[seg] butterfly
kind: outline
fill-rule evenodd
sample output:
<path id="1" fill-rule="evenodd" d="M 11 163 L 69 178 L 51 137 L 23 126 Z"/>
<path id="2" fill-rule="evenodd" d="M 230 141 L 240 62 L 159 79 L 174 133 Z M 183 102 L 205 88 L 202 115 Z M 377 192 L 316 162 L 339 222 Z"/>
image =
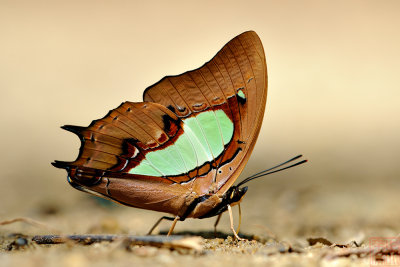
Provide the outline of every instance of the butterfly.
<path id="1" fill-rule="evenodd" d="M 247 191 L 247 187 L 239 187 L 245 182 L 257 178 L 257 174 L 245 180 L 237 186 L 233 185 L 248 161 L 260 131 L 265 109 L 267 94 L 267 71 L 265 53 L 260 39 L 254 31 L 248 31 L 237 36 L 230 41 L 209 61 L 199 68 L 174 76 L 166 76 L 143 92 L 143 102 L 125 102 L 101 119 L 95 120 L 87 127 L 66 125 L 61 128 L 79 135 L 81 145 L 78 158 L 71 162 L 56 161 L 52 163 L 55 167 L 67 170 L 69 183 L 75 188 L 129 206 L 172 214 L 173 217 L 164 216 L 155 225 L 150 232 L 164 219 L 174 220 L 168 234 L 171 234 L 177 221 L 189 218 L 205 218 L 218 216 L 217 224 L 222 213 L 228 210 L 231 218 L 231 228 L 236 238 L 240 239 L 233 227 L 231 206 L 239 204 Z"/>

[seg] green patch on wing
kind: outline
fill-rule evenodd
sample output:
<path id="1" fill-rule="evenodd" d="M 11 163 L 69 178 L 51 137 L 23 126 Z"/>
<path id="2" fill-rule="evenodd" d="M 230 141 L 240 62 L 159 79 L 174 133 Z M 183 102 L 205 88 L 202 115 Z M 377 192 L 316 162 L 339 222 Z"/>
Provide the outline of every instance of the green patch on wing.
<path id="1" fill-rule="evenodd" d="M 244 99 L 246 99 L 245 95 L 243 91 L 244 90 L 238 90 L 238 91 L 237 95 L 241 98 Z"/>
<path id="2" fill-rule="evenodd" d="M 189 118 L 183 120 L 183 127 L 184 133 L 177 139 L 175 143 L 161 150 L 150 152 L 146 154 L 146 159 L 142 160 L 140 164 L 130 170 L 129 173 L 133 174 L 155 176 L 171 176 L 183 174 L 193 170 L 207 162 L 211 162 L 223 152 L 224 146 L 230 142 L 233 136 L 234 127 L 232 122 L 222 110 L 210 111 L 200 113 L 196 116 Z"/>

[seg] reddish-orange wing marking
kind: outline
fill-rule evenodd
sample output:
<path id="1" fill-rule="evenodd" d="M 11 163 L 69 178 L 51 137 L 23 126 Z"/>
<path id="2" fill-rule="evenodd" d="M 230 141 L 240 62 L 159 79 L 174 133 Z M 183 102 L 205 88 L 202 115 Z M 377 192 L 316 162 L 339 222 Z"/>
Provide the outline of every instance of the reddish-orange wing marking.
<path id="1" fill-rule="evenodd" d="M 217 215 L 222 211 L 221 204 L 229 190 L 242 171 L 253 149 L 258 136 L 263 118 L 267 93 L 267 72 L 264 51 L 260 40 L 255 32 L 249 31 L 234 38 L 219 51 L 213 59 L 197 69 L 175 76 L 167 76 L 154 85 L 146 89 L 143 96 L 145 102 L 139 103 L 125 102 L 119 107 L 109 112 L 104 118 L 92 122 L 88 127 L 64 126 L 63 128 L 79 135 L 82 143 L 78 159 L 72 162 L 55 161 L 52 165 L 68 170 L 69 181 L 75 188 L 110 199 L 129 206 L 169 213 L 179 217 L 183 220 L 188 217 L 199 218 Z"/>

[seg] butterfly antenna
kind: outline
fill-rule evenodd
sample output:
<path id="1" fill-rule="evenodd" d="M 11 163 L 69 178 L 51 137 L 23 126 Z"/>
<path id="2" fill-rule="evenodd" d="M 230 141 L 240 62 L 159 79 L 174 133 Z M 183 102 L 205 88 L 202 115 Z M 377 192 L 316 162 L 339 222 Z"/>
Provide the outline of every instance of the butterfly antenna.
<path id="1" fill-rule="evenodd" d="M 277 165 L 273 167 L 262 171 L 252 175 L 249 177 L 248 177 L 237 185 L 238 186 L 242 185 L 250 181 L 260 177 L 264 176 L 281 171 L 300 165 L 307 162 L 307 160 L 303 160 L 288 166 L 284 167 L 280 169 L 276 169 L 278 168 L 289 163 L 294 161 L 302 157 L 302 155 L 299 155 L 295 157 Z"/>

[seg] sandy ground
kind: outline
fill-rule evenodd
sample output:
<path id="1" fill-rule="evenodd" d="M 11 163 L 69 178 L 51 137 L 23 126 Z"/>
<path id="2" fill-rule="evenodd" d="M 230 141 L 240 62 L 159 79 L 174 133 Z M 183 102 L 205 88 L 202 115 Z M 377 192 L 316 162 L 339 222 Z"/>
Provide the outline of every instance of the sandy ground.
<path id="1" fill-rule="evenodd" d="M 153 266 L 202 266 L 210 264 L 214 266 L 272 265 L 283 266 L 293 265 L 304 266 L 372 266 L 382 262 L 397 265 L 400 259 L 394 256 L 377 257 L 365 254 L 335 257 L 336 253 L 342 253 L 348 249 L 371 248 L 382 246 L 382 242 L 377 245 L 376 238 L 389 243 L 399 232 L 399 219 L 397 214 L 393 212 L 398 189 L 394 188 L 381 191 L 363 186 L 366 196 L 362 193 L 351 194 L 357 192 L 357 185 L 348 183 L 346 191 L 342 185 L 330 185 L 330 192 L 335 192 L 336 197 L 320 190 L 306 189 L 293 183 L 290 190 L 275 186 L 265 188 L 252 186 L 242 205 L 243 213 L 241 233 L 248 241 L 236 241 L 231 236 L 228 217 L 225 213 L 218 228 L 218 238 L 213 238 L 213 226 L 215 218 L 200 220 L 189 219 L 177 224 L 175 235 L 196 235 L 205 238 L 200 243 L 202 250 L 158 248 L 149 246 L 132 246 L 128 248 L 120 242 L 110 243 L 106 242 L 84 245 L 72 243 L 53 245 L 39 245 L 29 240 L 33 235 L 56 234 L 121 234 L 144 235 L 160 214 L 149 211 L 134 209 L 103 201 L 82 193 L 66 202 L 42 202 L 26 213 L 46 226 L 39 226 L 21 222 L 0 226 L 1 242 L 0 266 L 86 266 L 94 264 L 98 266 L 107 266 L 112 263 L 121 266 L 130 266 L 134 264 Z M 163 222 L 155 233 L 165 234 L 171 222 Z M 18 246 L 16 241 L 19 236 L 28 240 L 28 245 Z M 234 209 L 235 223 L 238 219 L 237 209 Z"/>
<path id="2" fill-rule="evenodd" d="M 303 266 L 377 266 L 370 255 L 354 255 L 334 258 L 332 254 L 354 249 L 382 246 L 400 234 L 399 191 L 400 112 L 399 97 L 400 0 L 355 0 L 317 1 L 313 0 L 181 1 L 93 1 L 1 0 L 0 5 L 0 128 L 0 222 L 24 216 L 45 224 L 41 227 L 20 222 L 0 226 L 0 266 L 131 266 L 135 264 L 151 266 L 244 266 L 248 265 Z M 124 101 L 141 101 L 143 90 L 166 75 L 174 75 L 200 66 L 209 59 L 229 40 L 242 32 L 251 29 L 258 33 L 264 45 L 267 56 L 269 87 L 266 115 L 260 135 L 252 155 L 239 181 L 252 174 L 272 166 L 301 153 L 309 160 L 307 164 L 249 183 L 249 190 L 243 201 L 241 233 L 251 241 L 239 242 L 232 241 L 228 215 L 222 217 L 218 230 L 223 234 L 217 239 L 212 236 L 215 218 L 177 223 L 175 234 L 202 235 L 201 252 L 150 247 L 126 247 L 120 243 L 104 243 L 87 246 L 70 243 L 62 245 L 39 245 L 29 241 L 33 235 L 56 234 L 126 234 L 143 236 L 162 214 L 154 212 L 107 204 L 71 188 L 66 181 L 66 173 L 51 166 L 52 160 L 75 160 L 79 147 L 79 138 L 58 128 L 64 124 L 87 125 Z M 394 257 L 378 258 L 388 265 L 400 265 L 400 260 Z M 163 222 L 156 232 L 163 233 L 169 229 L 170 222 Z M 238 212 L 234 208 L 234 224 L 238 224 Z M 322 243 L 309 242 L 310 238 L 318 238 Z M 16 246 L 28 240 L 28 246 Z"/>

